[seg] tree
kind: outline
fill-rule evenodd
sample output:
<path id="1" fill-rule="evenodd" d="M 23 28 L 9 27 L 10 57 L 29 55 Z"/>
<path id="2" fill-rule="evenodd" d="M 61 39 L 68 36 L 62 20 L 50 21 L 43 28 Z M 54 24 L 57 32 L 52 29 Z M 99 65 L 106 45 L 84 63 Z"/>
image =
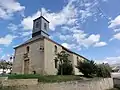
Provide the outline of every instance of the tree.
<path id="1" fill-rule="evenodd" d="M 97 71 L 97 67 L 95 63 L 93 62 L 95 61 L 90 60 L 92 61 L 88 60 L 86 60 L 82 62 L 80 61 L 79 60 L 77 67 L 79 70 L 81 72 L 85 75 L 83 76 L 89 77 L 95 75 Z"/>
<path id="2" fill-rule="evenodd" d="M 11 70 L 10 71 L 10 75 L 12 71 L 12 67 L 13 63 L 9 61 L 7 63 L 7 69 Z"/>
<path id="3" fill-rule="evenodd" d="M 111 72 L 112 70 L 110 66 L 108 65 L 110 64 L 103 64 L 105 63 L 97 65 L 97 76 L 100 77 L 105 77 L 103 78 L 111 77 Z"/>
<path id="4" fill-rule="evenodd" d="M 9 69 L 11 73 L 12 67 L 12 62 L 11 62 L 4 60 L 0 60 L 0 69 L 2 69 L 2 74 L 6 73 L 5 69 L 6 70 L 8 70 Z"/>
<path id="5" fill-rule="evenodd" d="M 56 56 L 54 60 L 56 61 L 54 62 L 58 62 L 59 65 L 58 70 L 58 75 L 68 75 L 72 74 L 73 70 L 73 68 L 71 62 L 68 58 L 69 54 L 68 55 L 65 51 L 61 51 L 61 52 L 56 54 Z"/>
<path id="6" fill-rule="evenodd" d="M 7 64 L 5 60 L 1 60 L 0 63 L 0 69 L 2 69 L 2 74 L 6 73 L 5 70 L 6 68 L 7 70 Z"/>

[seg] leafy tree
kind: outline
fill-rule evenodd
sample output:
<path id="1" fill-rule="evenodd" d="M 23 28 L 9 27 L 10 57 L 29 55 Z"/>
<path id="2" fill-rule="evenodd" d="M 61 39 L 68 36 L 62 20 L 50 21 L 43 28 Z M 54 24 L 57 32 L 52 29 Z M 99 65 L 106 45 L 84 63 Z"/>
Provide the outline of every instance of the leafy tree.
<path id="1" fill-rule="evenodd" d="M 72 64 L 68 63 L 64 63 L 60 65 L 59 66 L 58 71 L 58 75 L 72 75 L 73 73 L 73 68 Z M 62 69 L 63 70 L 61 70 L 61 69 Z M 62 71 L 62 74 L 61 72 Z"/>
<path id="2" fill-rule="evenodd" d="M 86 60 L 82 62 L 80 61 L 79 60 L 77 67 L 79 70 L 81 72 L 85 75 L 83 76 L 89 77 L 95 75 L 97 71 L 97 67 L 95 63 L 93 62 L 95 61 L 90 60 L 92 61 Z"/>
<path id="3" fill-rule="evenodd" d="M 1 60 L 0 63 L 0 69 L 2 69 L 2 73 L 4 74 L 5 72 L 6 74 L 5 69 L 7 69 L 7 64 L 5 60 Z"/>
<path id="4" fill-rule="evenodd" d="M 12 68 L 12 62 L 11 62 L 4 60 L 0 60 L 0 69 L 2 69 L 2 74 L 6 73 L 5 69 L 6 70 L 8 70 L 8 68 L 11 72 Z"/>
<path id="5" fill-rule="evenodd" d="M 65 51 L 61 51 L 61 52 L 56 54 L 56 56 L 54 60 L 56 61 L 54 62 L 58 62 L 59 65 L 58 70 L 58 75 L 71 75 L 73 71 L 73 68 L 71 62 L 68 58 L 69 54 L 68 55 Z"/>
<path id="6" fill-rule="evenodd" d="M 105 63 L 97 65 L 97 76 L 100 77 L 105 77 L 103 78 L 111 77 L 111 66 L 110 68 L 109 64 L 103 64 Z"/>

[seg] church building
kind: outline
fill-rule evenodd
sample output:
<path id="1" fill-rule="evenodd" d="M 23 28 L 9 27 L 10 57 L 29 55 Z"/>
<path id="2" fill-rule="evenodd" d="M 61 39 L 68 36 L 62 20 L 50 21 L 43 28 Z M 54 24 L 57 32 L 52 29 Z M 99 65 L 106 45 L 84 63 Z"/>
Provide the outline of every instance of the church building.
<path id="1" fill-rule="evenodd" d="M 69 56 L 68 58 L 71 62 L 73 66 L 73 70 L 75 75 L 76 75 L 80 74 L 78 69 L 76 67 L 78 61 L 80 60 L 82 61 L 86 59 L 86 58 L 66 48 L 54 41 L 49 38 L 48 29 L 49 31 L 49 21 L 47 20 L 42 16 L 41 16 L 34 20 L 33 21 L 33 27 L 32 34 L 32 38 L 28 40 L 24 43 L 14 48 L 15 50 L 14 56 L 13 65 L 12 73 L 21 74 L 34 74 L 49 75 L 55 75 L 57 74 L 57 70 L 58 68 L 56 64 L 57 64 L 54 59 L 55 59 L 57 53 L 64 51 L 69 54 Z"/>

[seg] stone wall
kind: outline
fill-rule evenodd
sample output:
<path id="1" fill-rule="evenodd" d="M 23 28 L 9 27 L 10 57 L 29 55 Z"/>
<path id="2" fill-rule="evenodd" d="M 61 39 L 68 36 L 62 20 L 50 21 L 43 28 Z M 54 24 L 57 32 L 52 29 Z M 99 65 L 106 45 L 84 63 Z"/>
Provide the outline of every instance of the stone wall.
<path id="1" fill-rule="evenodd" d="M 113 78 L 114 86 L 120 88 L 120 78 Z"/>
<path id="2" fill-rule="evenodd" d="M 37 85 L 38 83 L 38 79 L 10 79 L 2 81 L 2 86 L 14 86 L 27 85 Z"/>
<path id="3" fill-rule="evenodd" d="M 113 79 L 111 78 L 107 78 L 103 79 L 96 79 L 88 80 L 82 81 L 84 80 L 78 81 L 71 81 L 67 82 L 55 83 L 39 83 L 35 85 L 27 85 L 17 86 L 11 89 L 7 89 L 8 90 L 104 90 L 113 88 Z M 10 86 L 8 87 L 10 88 Z"/>

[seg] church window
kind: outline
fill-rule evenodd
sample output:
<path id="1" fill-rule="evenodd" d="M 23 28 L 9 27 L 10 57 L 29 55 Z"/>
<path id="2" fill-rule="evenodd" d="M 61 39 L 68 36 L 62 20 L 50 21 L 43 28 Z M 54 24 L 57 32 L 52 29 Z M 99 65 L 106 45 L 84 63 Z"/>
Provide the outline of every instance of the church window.
<path id="1" fill-rule="evenodd" d="M 56 55 L 57 53 L 57 46 L 55 44 L 55 51 L 54 51 Z"/>
<path id="2" fill-rule="evenodd" d="M 26 51 L 27 49 L 27 53 L 29 53 L 29 46 L 27 46 Z"/>
<path id="3" fill-rule="evenodd" d="M 47 25 L 48 24 L 44 23 L 44 29 L 47 30 Z"/>

